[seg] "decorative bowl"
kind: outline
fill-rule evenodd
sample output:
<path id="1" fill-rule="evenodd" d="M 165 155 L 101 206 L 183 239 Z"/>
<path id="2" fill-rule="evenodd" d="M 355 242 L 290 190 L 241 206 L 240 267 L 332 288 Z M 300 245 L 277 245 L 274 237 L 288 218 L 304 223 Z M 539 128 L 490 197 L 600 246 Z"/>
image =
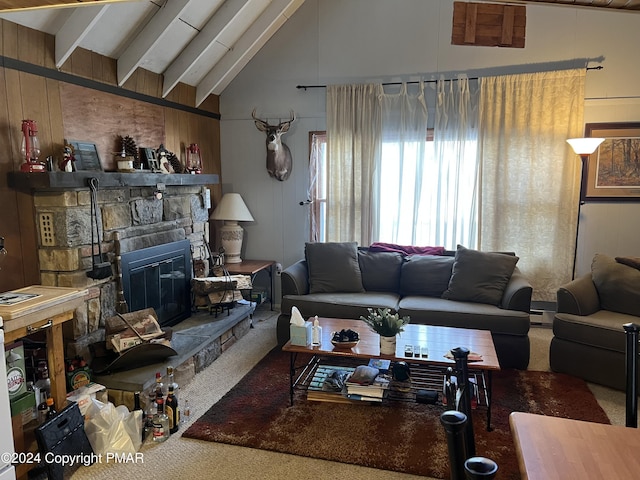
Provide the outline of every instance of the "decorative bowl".
<path id="1" fill-rule="evenodd" d="M 337 348 L 352 348 L 358 344 L 360 340 L 352 341 L 339 341 L 331 340 L 331 343 Z"/>
<path id="2" fill-rule="evenodd" d="M 331 341 L 334 347 L 341 348 L 352 348 L 359 343 L 359 334 L 351 329 L 347 330 L 344 329 L 339 332 L 332 332 Z"/>

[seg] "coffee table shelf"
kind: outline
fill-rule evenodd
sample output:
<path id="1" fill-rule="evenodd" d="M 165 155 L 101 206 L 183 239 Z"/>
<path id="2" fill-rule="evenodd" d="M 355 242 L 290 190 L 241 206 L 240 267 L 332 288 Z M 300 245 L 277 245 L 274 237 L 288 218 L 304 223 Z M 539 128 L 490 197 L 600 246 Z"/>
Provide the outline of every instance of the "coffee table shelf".
<path id="1" fill-rule="evenodd" d="M 411 374 L 411 383 L 397 382 L 392 382 L 383 402 L 415 402 L 417 392 L 423 389 L 436 391 L 439 395 L 438 404 L 443 405 L 443 390 L 446 368 L 429 365 L 412 363 L 407 361 Z M 335 367 L 342 369 L 354 369 L 358 366 L 367 363 L 351 358 L 336 358 L 314 355 L 307 363 L 295 368 L 299 372 L 293 380 L 292 388 L 308 392 L 312 381 L 318 368 L 322 366 Z M 469 370 L 469 376 L 478 388 L 477 406 L 489 407 L 489 395 L 488 384 L 483 371 Z M 328 394 L 321 399 L 316 396 L 309 401 L 321 401 L 325 400 L 343 403 L 361 403 L 358 401 L 350 400 L 339 392 L 322 392 Z"/>
<path id="2" fill-rule="evenodd" d="M 334 366 L 347 366 L 354 367 L 360 364 L 367 364 L 370 358 L 388 359 L 393 362 L 404 361 L 409 365 L 412 379 L 411 386 L 407 392 L 393 391 L 387 401 L 415 401 L 417 389 L 435 390 L 442 394 L 445 375 L 448 367 L 455 367 L 455 361 L 444 356 L 455 347 L 465 347 L 481 356 L 482 361 L 469 363 L 469 375 L 475 382 L 478 387 L 478 404 L 487 407 L 487 429 L 491 430 L 491 410 L 492 372 L 500 368 L 490 331 L 410 324 L 405 327 L 405 331 L 399 335 L 395 355 L 381 355 L 379 347 L 379 335 L 369 330 L 360 320 L 320 318 L 319 323 L 323 327 L 321 343 L 316 346 L 304 346 L 292 345 L 289 340 L 281 349 L 290 353 L 290 401 L 293 406 L 295 389 L 307 389 L 319 364 Z M 331 341 L 332 331 L 351 329 L 359 332 L 360 338 L 359 344 L 350 349 L 334 347 Z M 406 345 L 419 346 L 428 351 L 428 356 L 417 357 L 404 355 Z M 298 354 L 305 355 L 303 362 L 298 361 Z M 307 360 L 309 353 L 311 359 Z"/>

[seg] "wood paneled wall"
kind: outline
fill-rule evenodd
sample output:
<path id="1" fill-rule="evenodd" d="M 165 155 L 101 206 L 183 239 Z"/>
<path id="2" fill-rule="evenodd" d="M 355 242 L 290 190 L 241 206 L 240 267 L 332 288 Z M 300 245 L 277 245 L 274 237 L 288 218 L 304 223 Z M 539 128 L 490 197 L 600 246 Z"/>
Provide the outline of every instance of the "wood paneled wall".
<path id="1" fill-rule="evenodd" d="M 112 144 L 116 135 L 131 135 L 140 146 L 157 148 L 160 142 L 183 159 L 185 146 L 198 142 L 202 153 L 205 172 L 221 175 L 219 119 L 166 106 L 159 106 L 65 83 L 57 80 L 0 66 L 0 192 L 0 236 L 5 237 L 5 246 L 9 253 L 0 266 L 0 292 L 40 283 L 37 255 L 37 235 L 31 195 L 8 188 L 7 172 L 18 170 L 23 162 L 20 152 L 22 120 L 27 118 L 37 120 L 42 160 L 51 154 L 56 160 L 61 154 L 65 138 L 95 142 L 103 145 Z M 47 34 L 0 19 L 0 51 L 2 56 L 55 70 L 54 53 L 54 38 Z M 116 87 L 116 60 L 78 48 L 62 67 L 60 71 Z M 161 99 L 162 76 L 139 68 L 122 88 Z M 195 108 L 195 87 L 179 84 L 165 100 Z M 219 113 L 219 97 L 211 95 L 197 110 Z M 220 184 L 211 187 L 214 204 L 221 196 Z M 138 141 L 133 133 L 153 130 L 152 135 Z M 93 122 L 87 122 L 92 107 L 99 104 L 100 110 L 93 110 Z M 153 126 L 148 126 L 149 115 L 159 115 L 161 119 L 154 118 Z M 123 114 L 121 106 L 126 104 L 131 107 Z M 104 166 L 112 164 L 101 155 Z M 85 112 L 78 111 L 78 105 L 85 105 Z M 156 140 L 158 145 L 142 144 Z M 74 101 L 68 99 L 71 90 Z M 96 123 L 95 118 L 104 120 Z"/>

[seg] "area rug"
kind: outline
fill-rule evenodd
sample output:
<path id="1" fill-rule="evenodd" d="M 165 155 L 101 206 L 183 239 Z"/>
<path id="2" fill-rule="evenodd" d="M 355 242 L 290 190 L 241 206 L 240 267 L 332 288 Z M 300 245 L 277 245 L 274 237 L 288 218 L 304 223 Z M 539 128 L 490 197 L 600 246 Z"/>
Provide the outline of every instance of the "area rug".
<path id="1" fill-rule="evenodd" d="M 269 353 L 231 390 L 184 433 L 183 437 L 223 443 L 438 478 L 449 478 L 448 453 L 444 431 L 439 419 L 444 407 L 413 403 L 375 404 L 345 404 L 306 401 L 304 392 L 297 392 L 293 407 L 289 402 L 289 356 L 276 348 Z M 492 432 L 486 432 L 486 410 L 481 407 L 473 414 L 476 454 L 496 461 L 499 466 L 498 479 L 520 479 L 508 417 L 513 410 L 602 423 L 611 423 L 584 381 L 562 374 L 532 371 L 504 370 L 493 374 Z"/>

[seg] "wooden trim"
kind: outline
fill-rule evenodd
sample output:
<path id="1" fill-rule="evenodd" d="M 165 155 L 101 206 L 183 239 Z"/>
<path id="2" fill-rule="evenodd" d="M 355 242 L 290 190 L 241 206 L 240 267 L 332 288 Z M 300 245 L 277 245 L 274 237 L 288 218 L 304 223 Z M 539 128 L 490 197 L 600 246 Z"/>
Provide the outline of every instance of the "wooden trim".
<path id="1" fill-rule="evenodd" d="M 157 105 L 187 112 L 219 120 L 221 118 L 220 114 L 185 105 L 160 98 L 111 85 L 106 84 L 89 79 L 15 59 L 4 56 L 0 56 L 0 67 L 6 68 L 64 82 L 69 83 L 96 90 Z"/>

